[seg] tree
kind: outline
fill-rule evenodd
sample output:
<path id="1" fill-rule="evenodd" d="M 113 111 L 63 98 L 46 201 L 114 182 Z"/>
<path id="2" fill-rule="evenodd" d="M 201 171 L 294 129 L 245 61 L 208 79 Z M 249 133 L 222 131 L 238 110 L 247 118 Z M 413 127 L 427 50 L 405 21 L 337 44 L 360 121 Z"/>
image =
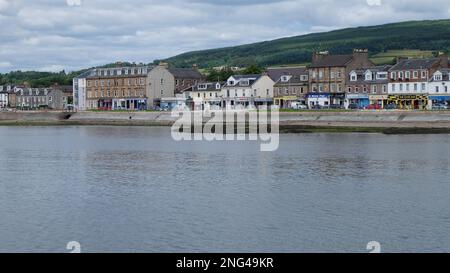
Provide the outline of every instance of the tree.
<path id="1" fill-rule="evenodd" d="M 241 73 L 245 75 L 254 74 L 261 74 L 263 71 L 264 70 L 260 67 L 256 65 L 252 65 L 248 67 Z"/>

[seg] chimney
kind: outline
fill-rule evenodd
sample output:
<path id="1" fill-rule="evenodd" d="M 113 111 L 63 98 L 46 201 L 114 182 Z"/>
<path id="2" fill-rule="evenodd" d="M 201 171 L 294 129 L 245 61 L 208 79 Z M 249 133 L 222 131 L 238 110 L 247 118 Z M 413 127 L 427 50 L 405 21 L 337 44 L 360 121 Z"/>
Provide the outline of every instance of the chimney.
<path id="1" fill-rule="evenodd" d="M 368 49 L 354 49 L 353 52 L 353 56 L 356 58 L 361 58 L 368 59 L 369 57 L 369 53 Z"/>
<path id="2" fill-rule="evenodd" d="M 318 61 L 322 59 L 324 56 L 328 56 L 329 55 L 329 51 L 322 51 L 320 52 L 313 52 L 312 59 L 312 61 L 313 63 Z"/>
<path id="3" fill-rule="evenodd" d="M 439 57 L 440 63 L 441 68 L 449 68 L 449 61 L 448 54 L 443 52 L 439 52 L 438 59 Z"/>

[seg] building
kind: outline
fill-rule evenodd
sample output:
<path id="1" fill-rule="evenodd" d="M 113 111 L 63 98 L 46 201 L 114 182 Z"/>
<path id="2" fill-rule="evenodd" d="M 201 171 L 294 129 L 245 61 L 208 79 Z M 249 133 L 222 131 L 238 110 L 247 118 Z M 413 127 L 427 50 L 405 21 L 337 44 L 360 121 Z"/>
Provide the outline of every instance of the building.
<path id="1" fill-rule="evenodd" d="M 194 86 L 188 88 L 182 91 L 183 94 L 186 100 L 186 105 L 192 110 L 206 110 L 221 107 L 222 98 L 221 95 L 221 89 L 224 83 L 216 82 L 208 82 L 204 83 L 200 83 Z"/>
<path id="2" fill-rule="evenodd" d="M 449 68 L 448 56 L 446 54 L 442 54 L 436 58 L 420 59 L 400 59 L 397 64 L 392 67 L 389 71 L 389 79 L 388 92 L 389 96 L 388 101 L 389 104 L 395 104 L 400 109 L 427 109 L 431 103 L 429 103 L 428 92 L 428 83 L 430 78 L 440 69 Z"/>
<path id="3" fill-rule="evenodd" d="M 228 109 L 238 109 L 248 107 L 252 107 L 269 106 L 273 104 L 273 89 L 275 82 L 266 74 L 259 74 L 257 75 L 234 75 L 229 78 L 221 90 L 222 102 L 222 107 Z"/>
<path id="4" fill-rule="evenodd" d="M 345 103 L 345 88 L 348 82 L 348 76 L 352 70 L 353 71 L 376 66 L 370 61 L 369 57 L 368 50 L 363 50 L 355 49 L 353 54 L 345 55 L 331 55 L 327 52 L 313 53 L 312 62 L 308 68 L 309 72 L 309 79 L 310 87 L 307 101 L 309 106 L 312 107 L 317 104 L 324 107 L 328 107 L 332 105 L 343 107 Z"/>
<path id="5" fill-rule="evenodd" d="M 142 66 L 109 68 L 103 68 L 93 69 L 89 75 L 84 75 L 86 82 L 86 109 L 115 110 L 144 110 L 148 108 L 149 103 L 146 95 L 149 91 L 150 85 L 149 74 L 153 66 Z M 79 94 L 77 94 L 78 104 L 83 103 L 83 98 L 80 94 L 80 85 L 78 85 Z"/>
<path id="6" fill-rule="evenodd" d="M 267 71 L 269 77 L 275 82 L 274 87 L 274 104 L 279 106 L 281 108 L 290 108 L 293 102 L 301 102 L 302 104 L 306 104 L 306 98 L 309 88 L 309 73 L 306 67 L 287 67 L 283 68 L 269 68 Z"/>
<path id="7" fill-rule="evenodd" d="M 48 99 L 47 97 L 48 104 L 48 108 L 54 110 L 66 110 L 73 106 L 73 91 L 72 86 L 54 86 L 50 91 L 48 94 Z"/>
<path id="8" fill-rule="evenodd" d="M 91 75 L 92 71 L 93 70 L 88 70 L 77 77 L 73 79 L 73 104 L 76 110 L 80 111 L 84 111 L 87 110 L 87 78 Z"/>
<path id="9" fill-rule="evenodd" d="M 350 72 L 347 85 L 346 86 L 346 95 L 345 108 L 352 104 L 356 104 L 360 108 L 365 108 L 371 105 L 376 105 L 383 109 L 387 102 L 388 96 L 388 72 L 391 66 L 377 66 L 369 68 L 354 70 Z"/>
<path id="10" fill-rule="evenodd" d="M 195 68 L 170 68 L 166 63 L 162 63 L 151 70 L 148 76 L 149 87 L 147 91 L 147 96 L 149 104 L 149 108 L 153 108 L 161 106 L 161 98 L 174 98 L 184 90 L 188 88 L 204 81 L 204 76 Z"/>
<path id="11" fill-rule="evenodd" d="M 37 110 L 48 109 L 48 100 L 52 98 L 49 94 L 52 90 L 49 88 L 16 88 L 16 95 L 17 97 L 16 108 L 22 110 Z"/>
<path id="12" fill-rule="evenodd" d="M 445 69 L 440 69 L 435 72 L 432 76 L 429 82 L 428 90 L 429 100 L 429 108 L 436 107 L 440 105 L 450 106 L 450 95 L 449 91 L 450 87 L 450 69 L 444 68 Z"/>

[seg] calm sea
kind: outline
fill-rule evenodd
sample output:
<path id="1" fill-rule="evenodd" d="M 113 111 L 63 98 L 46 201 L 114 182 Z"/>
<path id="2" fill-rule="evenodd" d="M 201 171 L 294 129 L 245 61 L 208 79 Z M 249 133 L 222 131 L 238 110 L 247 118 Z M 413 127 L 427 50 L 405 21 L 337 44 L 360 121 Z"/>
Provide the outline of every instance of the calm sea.
<path id="1" fill-rule="evenodd" d="M 171 139 L 169 128 L 128 127 L 0 127 L 0 252 L 67 252 L 66 246 L 69 241 L 79 241 L 83 252 L 367 252 L 366 246 L 369 241 L 379 241 L 384 252 L 450 252 L 450 139 L 448 135 L 412 135 L 390 136 L 379 134 L 303 134 L 281 135 L 279 151 L 263 154 L 257 142 L 176 142 Z"/>

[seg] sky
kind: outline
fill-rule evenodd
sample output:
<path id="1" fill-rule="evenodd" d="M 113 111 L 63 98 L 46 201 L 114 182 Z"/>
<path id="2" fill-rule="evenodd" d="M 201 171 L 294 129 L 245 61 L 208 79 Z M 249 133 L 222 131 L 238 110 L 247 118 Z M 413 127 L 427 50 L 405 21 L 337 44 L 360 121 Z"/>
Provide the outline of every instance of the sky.
<path id="1" fill-rule="evenodd" d="M 149 63 L 156 59 L 164 59 L 184 52 L 244 44 L 316 32 L 320 32 L 349 27 L 364 26 L 411 20 L 450 18 L 450 1 L 446 0 L 286 0 L 0 0 L 0 73 L 16 70 L 59 71 L 64 70 L 71 71 L 119 61 L 124 61 Z"/>

